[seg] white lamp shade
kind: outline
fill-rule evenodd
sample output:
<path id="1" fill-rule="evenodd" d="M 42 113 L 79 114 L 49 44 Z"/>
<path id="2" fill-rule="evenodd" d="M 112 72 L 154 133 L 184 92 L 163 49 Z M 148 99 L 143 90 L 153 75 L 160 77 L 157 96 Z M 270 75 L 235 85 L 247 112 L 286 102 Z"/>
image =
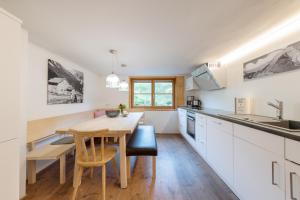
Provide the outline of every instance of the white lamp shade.
<path id="1" fill-rule="evenodd" d="M 113 74 L 108 75 L 106 79 L 106 87 L 111 88 L 119 88 L 120 83 L 120 79 L 119 78 L 116 74 L 112 73 Z"/>
<path id="2" fill-rule="evenodd" d="M 119 87 L 119 91 L 128 91 L 128 83 L 124 80 L 120 82 Z"/>

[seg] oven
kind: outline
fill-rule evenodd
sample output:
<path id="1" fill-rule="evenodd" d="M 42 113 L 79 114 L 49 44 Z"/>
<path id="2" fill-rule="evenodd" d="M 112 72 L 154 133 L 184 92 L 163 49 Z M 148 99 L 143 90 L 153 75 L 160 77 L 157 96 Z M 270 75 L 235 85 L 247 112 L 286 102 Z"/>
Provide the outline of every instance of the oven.
<path id="1" fill-rule="evenodd" d="M 193 138 L 194 140 L 195 138 L 195 112 L 189 111 L 187 111 L 187 134 Z"/>

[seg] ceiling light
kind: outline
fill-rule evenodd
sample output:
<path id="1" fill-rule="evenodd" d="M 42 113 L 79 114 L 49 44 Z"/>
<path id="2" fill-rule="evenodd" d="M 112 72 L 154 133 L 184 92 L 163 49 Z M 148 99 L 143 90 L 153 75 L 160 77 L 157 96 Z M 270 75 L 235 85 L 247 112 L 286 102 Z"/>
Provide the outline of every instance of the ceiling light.
<path id="1" fill-rule="evenodd" d="M 290 18 L 283 23 L 275 27 L 261 35 L 255 38 L 247 43 L 227 54 L 218 60 L 222 63 L 222 64 L 231 62 L 240 58 L 254 51 L 255 50 L 260 48 L 283 37 L 300 29 L 300 14 Z"/>
<path id="2" fill-rule="evenodd" d="M 124 80 L 122 80 L 119 85 L 119 91 L 128 91 L 128 83 Z"/>
<path id="3" fill-rule="evenodd" d="M 117 51 L 115 50 L 111 50 L 108 52 L 112 54 L 112 73 L 106 77 L 106 87 L 109 88 L 119 88 L 120 81 L 119 77 L 115 74 L 114 75 L 113 69 L 114 71 L 114 57 L 117 64 Z"/>

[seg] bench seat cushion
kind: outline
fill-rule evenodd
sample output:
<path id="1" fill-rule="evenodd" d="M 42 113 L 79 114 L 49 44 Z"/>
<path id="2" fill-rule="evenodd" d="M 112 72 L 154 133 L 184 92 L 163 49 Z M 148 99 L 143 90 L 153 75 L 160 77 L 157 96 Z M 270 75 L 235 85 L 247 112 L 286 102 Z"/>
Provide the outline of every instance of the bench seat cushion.
<path id="1" fill-rule="evenodd" d="M 127 144 L 126 151 L 126 155 L 129 156 L 143 156 L 141 155 L 148 156 L 157 156 L 157 144 L 155 130 L 153 126 L 145 125 L 139 125 L 136 129 L 132 136 L 129 140 Z"/>

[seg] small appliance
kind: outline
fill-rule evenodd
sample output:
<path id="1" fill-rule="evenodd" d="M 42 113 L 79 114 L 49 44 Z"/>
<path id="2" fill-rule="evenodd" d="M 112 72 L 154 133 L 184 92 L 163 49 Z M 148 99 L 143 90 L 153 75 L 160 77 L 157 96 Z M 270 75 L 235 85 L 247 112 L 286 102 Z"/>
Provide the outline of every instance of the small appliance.
<path id="1" fill-rule="evenodd" d="M 201 101 L 199 100 L 193 100 L 192 103 L 192 107 L 195 108 L 200 109 L 201 107 Z"/>
<path id="2" fill-rule="evenodd" d="M 195 139 L 195 112 L 191 111 L 187 111 L 187 134 L 193 139 Z"/>
<path id="3" fill-rule="evenodd" d="M 188 107 L 192 107 L 194 99 L 195 99 L 194 96 L 187 96 L 187 105 Z"/>

